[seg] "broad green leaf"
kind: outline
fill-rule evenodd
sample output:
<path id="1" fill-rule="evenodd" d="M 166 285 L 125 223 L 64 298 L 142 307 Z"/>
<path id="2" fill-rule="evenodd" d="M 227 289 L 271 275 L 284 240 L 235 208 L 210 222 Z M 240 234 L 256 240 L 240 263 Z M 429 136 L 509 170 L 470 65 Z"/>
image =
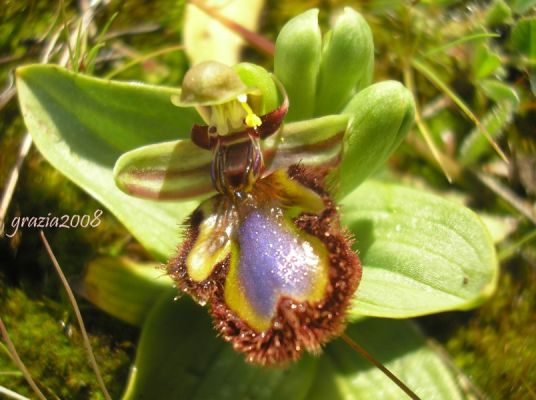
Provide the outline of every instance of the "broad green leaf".
<path id="1" fill-rule="evenodd" d="M 159 200 L 172 200 L 189 199 L 215 193 L 212 185 L 210 168 L 212 157 L 212 153 L 197 146 L 188 139 L 153 144 L 137 148 L 121 155 L 116 163 L 113 171 L 116 184 L 124 192 L 136 197 Z"/>
<path id="2" fill-rule="evenodd" d="M 422 399 L 448 400 L 466 399 L 454 378 L 453 374 L 442 361 L 426 343 L 426 339 L 413 323 L 406 321 L 375 319 L 367 319 L 349 326 L 346 333 L 357 343 L 365 348 L 372 356 L 380 361 Z M 352 400 L 369 399 L 396 400 L 408 398 L 406 394 L 380 371 L 369 364 L 341 340 L 337 340 L 327 346 L 320 361 L 315 381 L 307 397 L 308 400 Z"/>
<path id="3" fill-rule="evenodd" d="M 184 25 L 182 31 L 184 47 L 192 65 L 205 61 L 218 61 L 228 65 L 233 65 L 239 61 L 241 52 L 245 42 L 241 37 L 233 32 L 219 21 L 206 13 L 193 4 L 187 4 Z M 214 8 L 221 16 L 234 22 L 251 31 L 256 31 L 259 23 L 259 18 L 265 2 L 264 0 L 212 0 L 208 1 L 202 0 L 209 8 Z"/>
<path id="4" fill-rule="evenodd" d="M 274 60 L 274 73 L 283 84 L 288 94 L 290 107 L 286 119 L 288 121 L 304 120 L 312 117 L 315 105 L 316 88 L 321 52 L 321 34 L 318 22 L 318 9 L 312 9 L 301 14 L 287 22 L 280 32 L 277 38 Z"/>
<path id="5" fill-rule="evenodd" d="M 384 164 L 391 153 L 395 150 L 405 137 L 414 119 L 415 107 L 413 98 L 410 92 L 399 83 L 394 81 L 386 81 L 372 85 L 355 95 L 342 112 L 351 117 L 349 127 L 344 138 L 344 156 L 340 168 L 340 194 L 341 198 L 353 190 L 380 166 Z"/>
<path id="6" fill-rule="evenodd" d="M 115 185 L 112 174 L 113 165 L 122 153 L 143 145 L 180 138 L 188 135 L 192 124 L 201 122 L 195 111 L 173 106 L 170 101 L 171 95 L 178 94 L 176 90 L 134 83 L 124 83 L 97 79 L 72 73 L 59 67 L 38 65 L 24 67 L 17 69 L 17 83 L 18 95 L 24 119 L 36 145 L 45 158 L 56 168 L 107 207 L 148 250 L 161 259 L 166 259 L 174 250 L 180 238 L 179 225 L 196 206 L 197 202 L 187 202 L 180 205 L 136 199 L 121 192 Z"/>
<path id="7" fill-rule="evenodd" d="M 300 362 L 292 364 L 285 368 L 263 368 L 246 364 L 243 360 L 243 356 L 235 352 L 229 344 L 216 337 L 206 309 L 201 308 L 185 298 L 178 301 L 172 301 L 177 291 L 173 290 L 163 294 L 145 322 L 137 350 L 135 364 L 123 399 L 185 399 L 192 400 L 211 399 L 215 400 L 226 399 L 304 399 L 313 379 L 316 368 L 317 360 L 311 357 L 304 357 Z"/>
<path id="8" fill-rule="evenodd" d="M 113 316 L 133 325 L 141 326 L 149 312 L 163 292 L 172 287 L 172 280 L 162 269 L 159 263 L 139 263 L 124 257 L 103 257 L 91 261 L 86 268 L 82 282 L 81 291 L 86 299 Z"/>
<path id="9" fill-rule="evenodd" d="M 373 69 L 374 59 L 374 48 L 371 30 L 362 16 L 347 6 L 336 21 L 332 30 L 324 36 L 324 45 L 322 51 L 316 99 L 315 115 L 321 116 L 339 112 L 348 101 L 356 88 L 359 90 L 369 85 L 371 79 L 369 71 Z"/>
<path id="10" fill-rule="evenodd" d="M 496 254 L 490 234 L 475 214 L 467 208 L 434 195 L 396 185 L 372 181 L 364 184 L 343 200 L 343 221 L 356 237 L 355 248 L 359 253 L 363 266 L 363 275 L 351 309 L 351 315 L 361 315 L 403 318 L 450 310 L 464 310 L 474 307 L 490 296 L 495 290 L 498 272 Z"/>

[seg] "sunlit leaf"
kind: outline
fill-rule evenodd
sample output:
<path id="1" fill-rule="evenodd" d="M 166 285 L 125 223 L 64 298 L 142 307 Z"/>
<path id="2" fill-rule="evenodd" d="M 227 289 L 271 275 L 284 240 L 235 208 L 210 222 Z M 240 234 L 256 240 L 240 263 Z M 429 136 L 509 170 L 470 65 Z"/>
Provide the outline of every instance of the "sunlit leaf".
<path id="1" fill-rule="evenodd" d="M 146 248 L 161 259 L 166 259 L 174 250 L 179 239 L 179 225 L 196 206 L 196 202 L 183 202 L 179 208 L 174 204 L 136 199 L 121 192 L 115 185 L 112 174 L 113 165 L 122 153 L 140 146 L 161 141 L 166 141 L 187 136 L 193 123 L 202 123 L 194 110 L 175 107 L 170 102 L 171 95 L 178 94 L 176 90 L 134 83 L 125 83 L 102 80 L 75 74 L 54 66 L 28 66 L 17 69 L 17 81 L 18 95 L 25 122 L 38 149 L 51 164 L 108 208 Z"/>
<path id="2" fill-rule="evenodd" d="M 497 284 L 497 263 L 495 251 L 489 232 L 475 214 L 467 208 L 434 195 L 396 185 L 373 181 L 367 182 L 343 200 L 343 220 L 356 237 L 355 247 L 359 252 L 363 267 L 363 275 L 351 311 L 352 315 L 364 315 L 401 318 L 456 309 L 466 309 L 476 306 L 492 294 Z"/>
<path id="3" fill-rule="evenodd" d="M 452 373 L 437 354 L 426 344 L 426 339 L 413 323 L 406 321 L 367 319 L 348 327 L 347 334 L 356 342 L 367 350 L 370 354 L 381 362 L 422 399 L 455 400 L 465 398 Z M 396 400 L 408 398 L 406 394 L 376 368 L 370 365 L 341 340 L 337 340 L 327 346 L 321 359 L 314 384 L 308 395 L 308 400 L 352 400 L 369 399 Z"/>
<path id="4" fill-rule="evenodd" d="M 178 301 L 172 301 L 177 291 L 171 290 L 163 294 L 146 320 L 137 350 L 135 365 L 123 399 L 212 399 L 216 400 L 225 399 L 304 399 L 314 377 L 317 360 L 311 357 L 304 357 L 301 361 L 284 368 L 264 368 L 248 365 L 243 360 L 243 356 L 234 351 L 231 346 L 215 335 L 207 311 L 185 298 Z"/>
<path id="5" fill-rule="evenodd" d="M 163 292 L 172 286 L 172 279 L 162 271 L 159 263 L 138 263 L 124 257 L 103 257 L 91 261 L 86 268 L 82 282 L 81 291 L 86 299 L 113 316 L 131 324 L 141 326 L 149 312 Z"/>

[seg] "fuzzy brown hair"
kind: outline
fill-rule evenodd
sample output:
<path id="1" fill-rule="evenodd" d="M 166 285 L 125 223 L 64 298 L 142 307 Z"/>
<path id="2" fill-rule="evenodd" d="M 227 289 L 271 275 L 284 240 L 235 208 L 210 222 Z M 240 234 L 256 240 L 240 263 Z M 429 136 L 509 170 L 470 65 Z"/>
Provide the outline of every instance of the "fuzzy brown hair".
<path id="1" fill-rule="evenodd" d="M 177 256 L 168 263 L 168 271 L 180 288 L 202 303 L 209 301 L 215 328 L 227 342 L 231 342 L 235 350 L 245 353 L 248 362 L 264 365 L 279 365 L 299 359 L 304 350 L 317 354 L 326 342 L 342 333 L 345 328 L 346 311 L 361 279 L 362 270 L 357 254 L 351 250 L 352 240 L 348 232 L 340 228 L 340 221 L 334 203 L 322 187 L 323 175 L 317 171 L 308 171 L 298 166 L 289 168 L 289 176 L 322 196 L 326 208 L 318 215 L 304 213 L 295 218 L 294 223 L 301 230 L 315 236 L 321 240 L 329 252 L 329 276 L 324 298 L 316 302 L 300 302 L 288 297 L 281 297 L 278 302 L 276 314 L 273 318 L 270 328 L 263 332 L 258 332 L 252 328 L 229 308 L 225 301 L 224 287 L 231 257 L 216 265 L 208 279 L 202 282 L 194 282 L 187 274 L 186 259 L 197 238 L 203 216 L 201 211 L 197 210 L 190 219 L 184 242 Z"/>

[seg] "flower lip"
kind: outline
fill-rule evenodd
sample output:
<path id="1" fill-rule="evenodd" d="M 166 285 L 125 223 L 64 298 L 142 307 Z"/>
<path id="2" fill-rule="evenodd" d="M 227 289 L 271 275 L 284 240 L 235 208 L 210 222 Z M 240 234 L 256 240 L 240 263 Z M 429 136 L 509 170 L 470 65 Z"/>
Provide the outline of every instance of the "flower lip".
<path id="1" fill-rule="evenodd" d="M 184 107 L 210 106 L 223 104 L 230 101 L 235 100 L 240 96 L 247 95 L 260 95 L 259 90 L 254 87 L 249 87 L 244 84 L 237 73 L 230 67 L 224 64 L 214 61 L 207 61 L 190 68 L 184 77 L 180 96 L 172 96 L 172 103 L 177 106 Z"/>

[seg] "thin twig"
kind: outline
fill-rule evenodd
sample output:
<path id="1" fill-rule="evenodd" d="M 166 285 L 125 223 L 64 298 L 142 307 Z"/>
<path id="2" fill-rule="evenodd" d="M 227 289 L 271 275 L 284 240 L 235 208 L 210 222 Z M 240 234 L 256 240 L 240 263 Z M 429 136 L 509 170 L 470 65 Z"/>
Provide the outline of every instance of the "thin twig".
<path id="1" fill-rule="evenodd" d="M 0 199 L 0 237 L 4 236 L 5 217 L 17 184 L 21 167 L 31 147 L 32 139 L 29 133 L 26 133 L 21 143 L 15 164 L 9 174 L 4 190 Z"/>
<path id="2" fill-rule="evenodd" d="M 518 196 L 508 187 L 504 185 L 492 177 L 477 171 L 471 170 L 471 171 L 485 186 L 505 200 L 520 213 L 528 219 L 534 224 L 536 224 L 536 216 L 530 204 L 524 201 Z"/>
<path id="3" fill-rule="evenodd" d="M 340 336 L 351 348 L 373 365 L 379 369 L 402 390 L 413 400 L 421 400 L 421 398 L 416 394 L 387 368 L 383 364 L 377 360 L 345 333 Z"/>
<path id="4" fill-rule="evenodd" d="M 4 343 L 9 351 L 9 355 L 23 374 L 26 380 L 39 399 L 46 400 L 46 398 L 41 391 L 33 379 L 31 375 L 26 367 L 20 358 L 13 343 L 10 338 L 6 327 L 3 321 L 0 316 L 0 329 Z"/>
<path id="5" fill-rule="evenodd" d="M 30 399 L 2 386 L 0 386 L 0 394 L 2 395 L 4 395 L 8 398 L 16 400 L 30 400 Z"/>
<path id="6" fill-rule="evenodd" d="M 432 154 L 448 181 L 452 183 L 453 179 L 453 175 L 447 167 L 444 156 L 433 141 L 432 136 L 422 117 L 418 100 L 416 95 L 416 91 L 414 81 L 413 71 L 409 63 L 407 60 L 404 64 L 403 74 L 404 76 L 404 82 L 415 98 L 415 121 L 420 132 Z"/>
<path id="7" fill-rule="evenodd" d="M 466 374 L 455 363 L 450 356 L 446 350 L 440 343 L 433 339 L 427 339 L 427 343 L 432 349 L 441 359 L 447 366 L 455 374 L 459 384 L 465 391 L 470 391 L 472 396 L 473 396 L 478 400 L 486 400 L 487 398 L 480 388 L 476 386 Z"/>
<path id="8" fill-rule="evenodd" d="M 64 287 L 74 312 L 82 334 L 84 344 L 88 353 L 89 359 L 98 381 L 98 383 L 106 399 L 111 400 L 111 398 L 106 388 L 94 355 L 80 311 L 73 293 L 49 244 L 42 230 L 40 232 L 40 236 L 57 273 Z"/>
<path id="9" fill-rule="evenodd" d="M 114 70 L 105 76 L 105 79 L 110 79 L 115 76 L 124 71 L 142 62 L 156 57 L 162 55 L 170 53 L 176 51 L 181 50 L 185 47 L 181 45 L 175 45 L 177 46 L 172 46 L 157 50 L 143 55 L 136 58 Z"/>

